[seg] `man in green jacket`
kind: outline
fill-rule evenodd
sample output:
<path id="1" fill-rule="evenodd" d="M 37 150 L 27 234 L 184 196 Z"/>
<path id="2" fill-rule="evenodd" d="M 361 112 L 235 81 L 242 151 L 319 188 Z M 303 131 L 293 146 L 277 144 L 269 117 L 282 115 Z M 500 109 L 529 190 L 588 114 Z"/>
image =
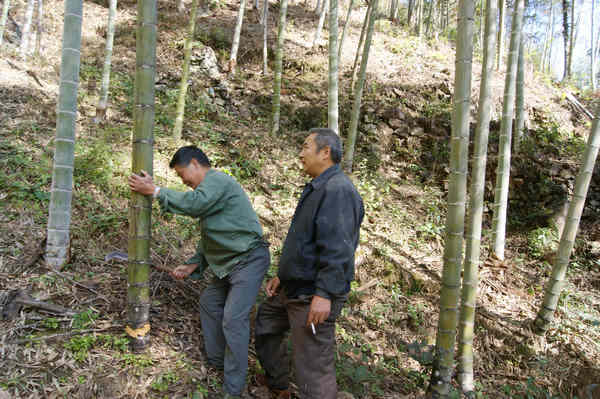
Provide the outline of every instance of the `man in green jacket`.
<path id="1" fill-rule="evenodd" d="M 158 200 L 162 211 L 198 218 L 201 229 L 201 237 L 196 254 L 182 265 L 172 271 L 171 275 L 179 280 L 188 277 L 199 278 L 208 266 L 216 276 L 200 297 L 200 316 L 208 361 L 211 366 L 224 370 L 224 392 L 226 398 L 239 397 L 244 389 L 248 366 L 249 322 L 249 313 L 254 304 L 264 276 L 270 264 L 268 246 L 262 238 L 262 229 L 248 197 L 237 181 L 227 174 L 212 169 L 209 158 L 196 146 L 187 146 L 179 149 L 172 158 L 170 166 L 193 191 L 179 192 L 155 185 L 151 177 L 144 171 L 139 175 L 134 174 L 129 177 L 129 185 L 132 190 L 145 195 L 151 195 Z"/>

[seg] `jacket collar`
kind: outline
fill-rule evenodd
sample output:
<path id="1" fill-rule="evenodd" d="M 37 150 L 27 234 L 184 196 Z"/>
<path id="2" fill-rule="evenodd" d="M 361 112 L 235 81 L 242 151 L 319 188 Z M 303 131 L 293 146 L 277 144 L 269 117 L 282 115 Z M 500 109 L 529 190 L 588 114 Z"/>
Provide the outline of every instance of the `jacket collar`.
<path id="1" fill-rule="evenodd" d="M 321 187 L 334 175 L 340 172 L 341 168 L 339 164 L 335 164 L 329 168 L 322 173 L 311 181 L 308 185 L 312 185 L 313 189 L 317 190 Z"/>

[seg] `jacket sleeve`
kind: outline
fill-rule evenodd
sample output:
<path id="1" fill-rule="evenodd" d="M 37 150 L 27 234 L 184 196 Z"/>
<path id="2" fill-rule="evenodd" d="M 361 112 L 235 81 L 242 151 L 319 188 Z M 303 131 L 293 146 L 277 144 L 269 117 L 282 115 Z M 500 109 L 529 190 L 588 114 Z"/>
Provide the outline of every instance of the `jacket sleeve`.
<path id="1" fill-rule="evenodd" d="M 177 214 L 195 217 L 203 217 L 216 211 L 220 210 L 223 205 L 219 203 L 225 192 L 225 184 L 219 182 L 214 179 L 207 180 L 202 183 L 193 191 L 181 192 L 165 188 L 161 188 L 158 195 L 159 204 L 162 211 Z"/>
<path id="2" fill-rule="evenodd" d="M 316 288 L 315 294 L 329 299 L 333 296 L 344 294 L 347 284 L 346 272 L 348 267 L 353 267 L 355 247 L 355 229 L 357 225 L 357 217 L 353 199 L 343 188 L 336 184 L 328 187 L 316 217 L 315 236 L 317 257 L 316 264 L 318 270 L 315 284 Z"/>

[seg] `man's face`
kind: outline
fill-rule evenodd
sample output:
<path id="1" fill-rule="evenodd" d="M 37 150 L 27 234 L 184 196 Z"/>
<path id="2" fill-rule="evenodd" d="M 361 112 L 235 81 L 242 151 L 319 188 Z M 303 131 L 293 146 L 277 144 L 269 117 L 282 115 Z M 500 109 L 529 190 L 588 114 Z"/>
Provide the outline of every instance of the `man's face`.
<path id="1" fill-rule="evenodd" d="M 174 165 L 174 169 L 185 185 L 193 189 L 195 189 L 204 179 L 206 172 L 196 160 L 193 158 L 187 166 Z"/>
<path id="2" fill-rule="evenodd" d="M 319 151 L 317 151 L 317 144 L 315 140 L 316 133 L 312 133 L 304 141 L 300 155 L 300 159 L 303 165 L 304 172 L 314 178 L 320 174 L 329 157 L 328 147 L 323 148 Z"/>

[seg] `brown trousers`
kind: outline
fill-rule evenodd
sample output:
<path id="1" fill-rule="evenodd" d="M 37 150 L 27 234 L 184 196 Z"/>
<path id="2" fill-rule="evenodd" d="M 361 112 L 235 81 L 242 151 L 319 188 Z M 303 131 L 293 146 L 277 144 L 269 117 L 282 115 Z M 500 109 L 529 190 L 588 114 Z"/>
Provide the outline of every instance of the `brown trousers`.
<path id="1" fill-rule="evenodd" d="M 295 299 L 288 299 L 282 291 L 279 294 L 268 299 L 260 305 L 256 319 L 255 336 L 255 344 L 258 357 L 266 374 L 268 384 L 270 388 L 284 390 L 289 388 L 290 366 L 286 333 L 290 329 L 293 362 L 297 384 L 299 388 L 300 398 L 305 399 L 335 399 L 337 395 L 336 373 L 335 366 L 335 322 L 345 302 L 345 298 L 332 300 L 330 317 L 323 323 L 314 327 L 317 334 L 313 334 L 311 327 L 305 327 L 312 297 L 302 297 Z"/>

